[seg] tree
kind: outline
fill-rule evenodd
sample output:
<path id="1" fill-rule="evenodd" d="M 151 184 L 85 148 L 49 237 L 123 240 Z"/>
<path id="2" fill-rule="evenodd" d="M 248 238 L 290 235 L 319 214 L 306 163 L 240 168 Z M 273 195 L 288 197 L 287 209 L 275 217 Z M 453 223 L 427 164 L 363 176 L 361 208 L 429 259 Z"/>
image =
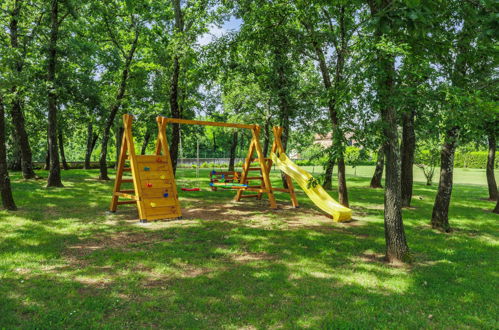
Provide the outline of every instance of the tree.
<path id="1" fill-rule="evenodd" d="M 489 199 L 493 201 L 498 199 L 498 191 L 494 173 L 496 147 L 497 143 L 496 138 L 497 133 L 496 132 L 499 122 L 496 121 L 493 125 L 488 131 L 488 153 L 486 169 L 487 184 L 488 184 Z"/>
<path id="2" fill-rule="evenodd" d="M 59 35 L 59 28 L 66 16 L 70 14 L 69 9 L 64 16 L 59 17 L 59 0 L 51 0 L 50 13 L 50 38 L 48 48 L 48 60 L 47 75 L 48 97 L 48 140 L 50 163 L 49 174 L 47 182 L 47 187 L 63 187 L 61 179 L 59 158 L 58 141 L 58 117 L 57 112 L 58 108 L 57 93 L 57 85 L 56 78 L 58 58 L 57 57 L 57 46 Z"/>
<path id="3" fill-rule="evenodd" d="M 12 195 L 10 180 L 7 168 L 5 130 L 5 112 L 3 99 L 0 94 L 0 191 L 2 202 L 3 208 L 9 210 L 17 210 L 17 208 Z"/>
<path id="4" fill-rule="evenodd" d="M 384 169 L 384 157 L 385 153 L 383 149 L 383 147 L 380 147 L 377 153 L 377 156 L 375 170 L 372 178 L 370 183 L 370 187 L 373 188 L 383 188 L 381 182 Z"/>
<path id="5" fill-rule="evenodd" d="M 111 43 L 118 51 L 121 57 L 120 60 L 122 63 L 120 79 L 118 88 L 106 119 L 101 138 L 101 150 L 99 162 L 100 173 L 99 180 L 109 180 L 108 174 L 107 163 L 108 144 L 110 137 L 110 132 L 117 114 L 122 104 L 125 94 L 130 73 L 130 69 L 138 46 L 140 32 L 142 23 L 137 21 L 136 13 L 131 13 L 112 18 L 112 11 L 116 12 L 121 8 L 115 3 L 109 3 L 109 8 L 102 8 L 102 17 L 104 26 Z M 126 8 L 132 11 L 138 7 Z M 125 37 L 120 38 L 126 30 Z M 116 31 L 119 27 L 123 30 Z"/>
<path id="6" fill-rule="evenodd" d="M 389 261 L 407 261 L 409 252 L 403 224 L 401 208 L 401 194 L 399 152 L 397 126 L 397 112 L 393 101 L 395 93 L 395 56 L 388 44 L 392 27 L 392 19 L 386 9 L 394 5 L 393 0 L 370 0 L 369 5 L 372 17 L 376 19 L 374 36 L 377 43 L 376 48 L 376 87 L 378 95 L 377 105 L 379 109 L 383 126 L 383 133 L 385 137 L 384 146 L 386 165 L 384 216 L 386 248 L 386 256 Z"/>
<path id="7" fill-rule="evenodd" d="M 330 70 L 327 63 L 323 45 L 325 42 L 321 36 L 316 31 L 315 23 L 312 17 L 317 17 L 318 7 L 315 15 L 309 11 L 304 11 L 305 17 L 301 17 L 301 21 L 308 33 L 310 42 L 319 64 L 319 66 L 327 96 L 327 102 L 330 120 L 333 132 L 333 145 L 334 152 L 329 154 L 335 159 L 330 158 L 326 167 L 326 187 L 330 187 L 332 170 L 336 159 L 338 170 L 338 192 L 339 202 L 345 206 L 349 207 L 346 179 L 344 153 L 344 134 L 341 128 L 340 117 L 340 111 L 345 102 L 348 88 L 348 84 L 345 80 L 345 65 L 348 59 L 347 57 L 350 47 L 349 43 L 353 35 L 354 27 L 354 14 L 357 9 L 354 3 L 347 6 L 341 3 L 333 6 L 321 6 L 322 12 L 325 13 L 322 20 L 330 24 L 324 24 L 326 27 L 327 34 L 332 41 L 335 57 L 334 62 L 335 66 L 333 80 L 330 76 Z M 337 28 L 333 28 L 333 21 L 337 22 Z M 310 6 L 305 3 L 305 7 Z"/>
<path id="8" fill-rule="evenodd" d="M 21 41 L 20 43 L 19 28 L 22 11 L 27 10 L 27 5 L 21 0 L 14 0 L 10 12 L 10 19 L 9 28 L 10 44 L 13 54 L 13 58 L 11 66 L 14 78 L 11 87 L 11 92 L 13 96 L 10 109 L 10 112 L 15 129 L 15 140 L 19 147 L 23 177 L 26 179 L 38 178 L 33 170 L 32 153 L 28 136 L 25 124 L 25 118 L 22 107 L 23 93 L 23 88 L 18 85 L 22 84 L 21 80 L 24 76 L 24 69 L 26 65 L 25 61 L 30 45 L 38 30 L 43 13 L 39 14 L 30 32 L 21 36 Z"/>
<path id="9" fill-rule="evenodd" d="M 446 15 L 447 19 L 442 19 L 443 25 L 440 31 L 447 43 L 442 45 L 443 49 L 438 58 L 443 71 L 442 88 L 442 125 L 444 133 L 443 143 L 441 151 L 441 164 L 439 185 L 433 209 L 431 221 L 432 227 L 447 232 L 451 231 L 448 215 L 453 185 L 454 155 L 460 139 L 462 139 L 477 126 L 476 120 L 482 117 L 483 110 L 482 103 L 482 91 L 493 81 L 494 63 L 492 59 L 494 55 L 494 38 L 490 31 L 493 27 L 495 21 L 492 17 L 492 12 L 486 3 L 454 1 L 448 4 Z"/>

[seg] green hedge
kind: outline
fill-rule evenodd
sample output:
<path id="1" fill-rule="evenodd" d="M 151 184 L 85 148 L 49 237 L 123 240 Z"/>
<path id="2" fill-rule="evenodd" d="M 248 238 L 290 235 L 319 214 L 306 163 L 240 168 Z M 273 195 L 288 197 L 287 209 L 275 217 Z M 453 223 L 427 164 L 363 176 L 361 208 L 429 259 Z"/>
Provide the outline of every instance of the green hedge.
<path id="1" fill-rule="evenodd" d="M 470 152 L 464 153 L 460 152 L 456 152 L 455 157 L 455 162 L 454 166 L 457 168 L 472 168 L 485 169 L 487 164 L 488 152 L 484 151 L 480 151 L 476 152 Z M 499 158 L 496 152 L 495 163 L 495 168 L 499 168 Z"/>

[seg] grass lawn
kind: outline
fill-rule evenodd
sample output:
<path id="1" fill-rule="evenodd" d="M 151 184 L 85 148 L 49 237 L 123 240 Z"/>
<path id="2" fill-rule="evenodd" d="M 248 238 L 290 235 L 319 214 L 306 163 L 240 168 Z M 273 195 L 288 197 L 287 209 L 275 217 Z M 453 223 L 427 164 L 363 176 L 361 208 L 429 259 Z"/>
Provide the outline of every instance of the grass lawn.
<path id="1" fill-rule="evenodd" d="M 404 222 L 409 245 L 416 259 L 410 267 L 384 264 L 383 191 L 368 189 L 369 177 L 349 176 L 349 192 L 355 220 L 342 224 L 334 223 L 315 208 L 302 192 L 297 193 L 302 208 L 292 209 L 287 195 L 277 193 L 280 210 L 269 210 L 266 201 L 247 199 L 239 203 L 232 202 L 233 191 L 210 192 L 207 187 L 209 169 L 203 169 L 200 176 L 205 179 L 202 192 L 179 192 L 183 210 L 184 220 L 139 224 L 134 206 L 121 206 L 116 214 L 106 215 L 113 183 L 96 181 L 97 171 L 70 170 L 62 173 L 66 188 L 46 189 L 44 180 L 24 182 L 16 172 L 12 175 L 15 198 L 20 210 L 10 213 L 0 210 L 0 328 L 128 328 L 149 327 L 200 328 L 414 328 L 498 328 L 498 272 L 498 232 L 499 216 L 491 213 L 494 203 L 482 199 L 487 196 L 484 170 L 457 171 L 450 215 L 453 234 L 445 234 L 432 230 L 429 223 L 436 188 L 415 183 L 413 208 L 404 210 Z M 180 170 L 179 186 L 192 186 L 195 171 Z M 372 173 L 372 168 L 358 170 Z"/>

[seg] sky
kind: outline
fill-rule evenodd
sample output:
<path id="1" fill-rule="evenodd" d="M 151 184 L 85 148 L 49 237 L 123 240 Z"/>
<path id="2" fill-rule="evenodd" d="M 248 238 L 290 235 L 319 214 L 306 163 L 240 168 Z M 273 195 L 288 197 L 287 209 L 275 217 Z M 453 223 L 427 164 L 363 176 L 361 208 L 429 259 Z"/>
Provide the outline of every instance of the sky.
<path id="1" fill-rule="evenodd" d="M 228 21 L 224 22 L 224 24 L 220 27 L 213 24 L 209 26 L 209 32 L 202 35 L 198 38 L 197 43 L 202 46 L 206 45 L 212 42 L 218 38 L 229 32 L 234 31 L 238 31 L 242 22 L 242 20 L 232 16 Z"/>

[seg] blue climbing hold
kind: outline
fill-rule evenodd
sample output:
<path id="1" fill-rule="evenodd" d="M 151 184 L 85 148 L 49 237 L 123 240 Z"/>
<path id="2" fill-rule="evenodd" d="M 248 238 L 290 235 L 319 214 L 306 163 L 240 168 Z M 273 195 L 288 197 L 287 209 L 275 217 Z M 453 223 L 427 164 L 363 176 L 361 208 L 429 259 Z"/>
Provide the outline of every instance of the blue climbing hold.
<path id="1" fill-rule="evenodd" d="M 151 169 L 148 167 L 144 167 L 144 171 L 148 171 Z"/>
<path id="2" fill-rule="evenodd" d="M 216 171 L 214 170 L 212 170 L 211 174 L 214 175 L 216 174 Z"/>
<path id="3" fill-rule="evenodd" d="M 163 196 L 164 197 L 166 198 L 170 195 L 168 193 L 164 193 Z"/>

